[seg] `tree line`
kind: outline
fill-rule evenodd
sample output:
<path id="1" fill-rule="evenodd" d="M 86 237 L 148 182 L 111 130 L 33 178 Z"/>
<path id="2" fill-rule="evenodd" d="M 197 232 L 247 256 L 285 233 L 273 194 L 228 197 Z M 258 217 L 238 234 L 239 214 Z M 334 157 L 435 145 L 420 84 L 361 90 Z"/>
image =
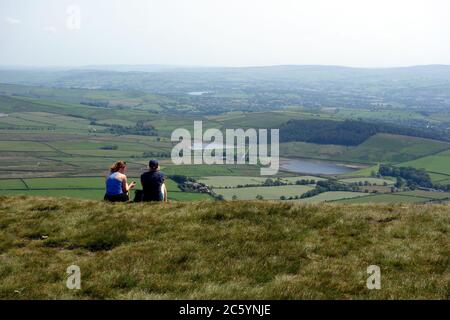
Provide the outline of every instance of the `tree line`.
<path id="1" fill-rule="evenodd" d="M 382 123 L 376 123 L 352 120 L 338 121 L 330 120 L 308 119 L 302 120 L 291 120 L 280 126 L 280 142 L 301 141 L 320 144 L 329 144 L 351 146 L 359 145 L 370 137 L 378 133 L 386 133 L 449 141 L 450 137 L 445 133 L 435 129 L 425 130 L 402 126 L 398 126 Z"/>
<path id="2" fill-rule="evenodd" d="M 423 169 L 418 169 L 411 167 L 395 167 L 390 165 L 386 165 L 382 164 L 379 168 L 379 174 L 383 176 L 387 176 L 396 177 L 397 181 L 395 187 L 399 188 L 406 184 L 409 188 L 414 189 L 421 187 L 424 188 L 432 188 L 444 191 L 450 191 L 450 185 L 436 184 L 433 183 L 428 173 Z"/>

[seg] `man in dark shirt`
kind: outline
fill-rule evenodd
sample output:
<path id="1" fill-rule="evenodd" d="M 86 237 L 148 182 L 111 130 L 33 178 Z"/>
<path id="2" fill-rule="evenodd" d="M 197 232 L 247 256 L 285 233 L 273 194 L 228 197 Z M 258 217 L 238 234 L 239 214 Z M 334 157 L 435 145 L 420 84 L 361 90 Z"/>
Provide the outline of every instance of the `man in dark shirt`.
<path id="1" fill-rule="evenodd" d="M 141 182 L 143 189 L 143 201 L 167 201 L 167 194 L 165 188 L 164 182 L 165 180 L 165 176 L 160 170 L 158 162 L 155 160 L 149 160 L 149 171 L 142 174 L 141 177 Z"/>

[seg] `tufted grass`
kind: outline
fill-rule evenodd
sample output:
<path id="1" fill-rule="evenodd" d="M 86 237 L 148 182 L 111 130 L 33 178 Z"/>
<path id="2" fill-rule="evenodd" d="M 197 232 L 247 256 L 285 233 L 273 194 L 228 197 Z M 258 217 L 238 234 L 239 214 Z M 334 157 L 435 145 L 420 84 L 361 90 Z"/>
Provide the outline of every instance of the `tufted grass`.
<path id="1" fill-rule="evenodd" d="M 449 247 L 450 205 L 425 205 L 403 204 L 382 205 L 306 204 L 271 201 L 174 202 L 166 204 L 112 204 L 96 201 L 18 196 L 20 197 L 0 197 L 0 299 L 450 299 Z M 73 264 L 81 266 L 81 290 L 66 289 L 66 268 Z M 378 265 L 381 269 L 381 290 L 368 290 L 366 285 L 368 265 Z"/>

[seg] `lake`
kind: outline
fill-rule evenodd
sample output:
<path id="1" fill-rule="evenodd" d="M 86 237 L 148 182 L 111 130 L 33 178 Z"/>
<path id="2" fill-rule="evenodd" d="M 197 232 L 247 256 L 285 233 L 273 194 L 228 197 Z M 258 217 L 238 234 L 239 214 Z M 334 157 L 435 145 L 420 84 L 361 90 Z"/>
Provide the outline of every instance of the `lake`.
<path id="1" fill-rule="evenodd" d="M 347 166 L 341 163 L 325 161 L 320 160 L 304 159 L 280 159 L 280 168 L 287 171 L 304 174 L 340 174 L 352 172 L 360 168 L 358 168 Z"/>

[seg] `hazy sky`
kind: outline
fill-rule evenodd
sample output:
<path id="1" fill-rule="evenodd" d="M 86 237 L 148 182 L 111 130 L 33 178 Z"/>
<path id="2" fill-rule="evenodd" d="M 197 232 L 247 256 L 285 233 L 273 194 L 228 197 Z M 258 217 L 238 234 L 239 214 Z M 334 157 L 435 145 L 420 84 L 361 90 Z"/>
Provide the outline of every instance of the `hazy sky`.
<path id="1" fill-rule="evenodd" d="M 321 64 L 371 67 L 428 64 L 450 64 L 450 1 L 446 0 L 128 0 L 0 0 L 0 65 L 69 66 L 101 64 L 156 64 L 233 66 L 295 64 Z"/>

